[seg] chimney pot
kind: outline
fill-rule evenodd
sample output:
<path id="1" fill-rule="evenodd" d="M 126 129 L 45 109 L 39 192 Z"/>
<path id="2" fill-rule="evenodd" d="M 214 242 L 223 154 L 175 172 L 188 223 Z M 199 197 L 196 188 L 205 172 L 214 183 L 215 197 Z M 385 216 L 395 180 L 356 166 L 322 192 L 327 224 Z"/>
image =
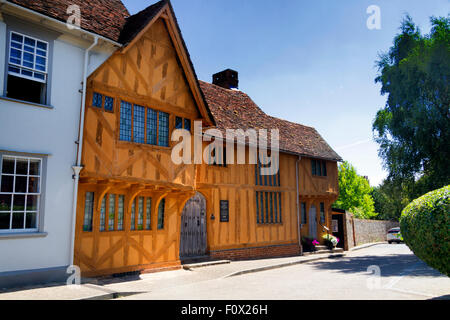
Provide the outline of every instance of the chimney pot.
<path id="1" fill-rule="evenodd" d="M 225 70 L 217 73 L 213 75 L 213 84 L 214 84 L 227 89 L 231 89 L 233 88 L 237 89 L 239 81 L 238 80 L 238 72 L 231 69 L 227 69 Z"/>

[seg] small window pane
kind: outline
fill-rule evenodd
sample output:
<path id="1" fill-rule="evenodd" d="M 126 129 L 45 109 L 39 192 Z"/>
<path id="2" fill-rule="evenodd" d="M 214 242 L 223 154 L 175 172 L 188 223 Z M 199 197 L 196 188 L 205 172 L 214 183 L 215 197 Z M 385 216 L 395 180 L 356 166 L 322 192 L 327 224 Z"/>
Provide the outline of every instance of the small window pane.
<path id="1" fill-rule="evenodd" d="M 167 147 L 169 144 L 169 116 L 167 113 L 163 112 L 159 112 L 159 126 L 158 145 Z"/>
<path id="2" fill-rule="evenodd" d="M 15 194 L 13 198 L 13 211 L 25 211 L 25 195 L 19 195 Z"/>
<path id="3" fill-rule="evenodd" d="M 132 127 L 131 128 L 132 120 L 132 105 L 129 103 L 122 101 L 120 111 L 120 140 L 127 141 L 131 141 Z"/>
<path id="4" fill-rule="evenodd" d="M 133 141 L 139 143 L 144 143 L 145 141 L 145 108 L 141 106 L 135 105 L 134 107 L 134 111 L 133 132 Z"/>
<path id="5" fill-rule="evenodd" d="M 191 120 L 189 119 L 184 119 L 184 129 L 189 130 L 187 131 L 191 131 Z"/>
<path id="6" fill-rule="evenodd" d="M 27 197 L 26 210 L 29 211 L 37 211 L 38 200 L 38 196 L 36 195 L 28 195 Z"/>
<path id="7" fill-rule="evenodd" d="M 146 201 L 146 228 L 147 230 L 151 230 L 151 204 L 152 198 L 147 198 Z"/>
<path id="8" fill-rule="evenodd" d="M 106 96 L 105 95 L 105 100 L 104 107 L 106 111 L 113 111 L 114 103 L 114 99 L 110 97 Z"/>
<path id="9" fill-rule="evenodd" d="M 102 108 L 102 100 L 103 96 L 101 94 L 97 93 L 94 92 L 93 96 L 93 100 L 92 105 L 95 107 Z"/>
<path id="10" fill-rule="evenodd" d="M 2 175 L 1 180 L 1 184 L 0 191 L 3 192 L 13 192 L 13 188 L 14 176 L 10 176 Z"/>
<path id="11" fill-rule="evenodd" d="M 25 44 L 30 46 L 32 47 L 36 46 L 36 41 L 33 39 L 26 37 L 25 38 Z"/>
<path id="12" fill-rule="evenodd" d="M 92 192 L 86 192 L 85 197 L 85 207 L 84 218 L 83 231 L 92 231 L 92 219 L 93 215 L 94 199 L 94 193 Z"/>
<path id="13" fill-rule="evenodd" d="M 107 195 L 105 195 L 102 200 L 101 204 L 100 217 L 100 231 L 104 231 L 106 228 L 106 199 Z"/>
<path id="14" fill-rule="evenodd" d="M 10 57 L 15 58 L 20 60 L 22 56 L 22 55 L 21 51 L 13 48 L 11 48 L 10 53 Z M 20 62 L 19 63 L 20 65 Z"/>
<path id="15" fill-rule="evenodd" d="M 9 229 L 10 227 L 10 212 L 0 212 L 0 229 Z"/>
<path id="16" fill-rule="evenodd" d="M 13 212 L 12 227 L 12 229 L 23 229 L 24 227 L 24 212 Z"/>
<path id="17" fill-rule="evenodd" d="M 28 189 L 28 193 L 38 193 L 40 192 L 39 187 L 39 178 L 37 177 L 29 177 Z"/>
<path id="18" fill-rule="evenodd" d="M 123 230 L 124 211 L 124 195 L 119 195 L 118 202 L 118 230 Z"/>
<path id="19" fill-rule="evenodd" d="M 158 229 L 163 229 L 164 227 L 164 215 L 165 203 L 165 199 L 162 199 L 159 204 L 158 209 Z"/>
<path id="20" fill-rule="evenodd" d="M 2 166 L 2 173 L 14 174 L 14 172 L 15 160 L 13 159 L 8 158 L 4 157 L 3 159 Z"/>
<path id="21" fill-rule="evenodd" d="M 176 117 L 175 120 L 175 129 L 182 129 L 183 127 L 183 119 L 180 117 Z"/>
<path id="22" fill-rule="evenodd" d="M 9 211 L 11 210 L 12 196 L 11 194 L 0 194 L 0 211 Z"/>
<path id="23" fill-rule="evenodd" d="M 16 162 L 16 174 L 25 175 L 29 174 L 28 173 L 28 160 L 26 159 L 17 159 Z"/>
<path id="24" fill-rule="evenodd" d="M 15 192 L 22 193 L 26 193 L 27 191 L 27 177 L 25 176 L 16 176 L 15 183 Z"/>
<path id="25" fill-rule="evenodd" d="M 132 202 L 131 215 L 131 228 L 129 229 L 134 230 L 135 230 L 135 201 Z"/>
<path id="26" fill-rule="evenodd" d="M 23 41 L 23 36 L 20 35 L 15 33 L 12 33 L 12 40 L 22 43 Z"/>
<path id="27" fill-rule="evenodd" d="M 38 160 L 32 160 L 31 158 L 30 162 L 29 173 L 31 175 L 40 175 L 40 161 Z"/>
<path id="28" fill-rule="evenodd" d="M 147 109 L 147 134 L 146 132 L 147 138 L 147 144 L 157 145 L 157 112 L 151 109 Z"/>
<path id="29" fill-rule="evenodd" d="M 114 194 L 110 194 L 112 195 L 109 195 L 109 205 L 108 224 L 108 231 L 112 231 L 114 230 L 115 210 L 115 200 L 116 198 Z"/>
<path id="30" fill-rule="evenodd" d="M 24 226 L 28 229 L 31 229 L 36 228 L 37 224 L 36 225 L 37 220 L 36 222 L 37 213 L 35 212 L 27 212 L 26 215 L 26 226 Z"/>
<path id="31" fill-rule="evenodd" d="M 259 192 L 256 192 L 255 199 L 256 197 L 256 211 L 257 223 L 260 223 L 259 212 L 259 201 L 258 196 L 259 198 Z"/>
<path id="32" fill-rule="evenodd" d="M 47 50 L 47 43 L 46 43 L 39 41 L 37 42 L 37 46 L 40 50 L 41 49 L 45 51 Z"/>
<path id="33" fill-rule="evenodd" d="M 139 230 L 143 230 L 143 224 L 144 206 L 144 199 L 143 197 L 139 197 L 138 200 L 138 224 L 137 229 Z"/>

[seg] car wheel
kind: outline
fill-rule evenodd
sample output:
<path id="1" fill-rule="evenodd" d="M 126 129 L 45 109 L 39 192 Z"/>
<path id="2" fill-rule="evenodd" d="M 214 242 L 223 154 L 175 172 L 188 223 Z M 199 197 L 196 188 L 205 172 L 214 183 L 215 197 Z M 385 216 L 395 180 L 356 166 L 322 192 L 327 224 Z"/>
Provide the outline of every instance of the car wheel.
<path id="1" fill-rule="evenodd" d="M 392 244 L 392 241 L 388 241 L 389 244 Z"/>

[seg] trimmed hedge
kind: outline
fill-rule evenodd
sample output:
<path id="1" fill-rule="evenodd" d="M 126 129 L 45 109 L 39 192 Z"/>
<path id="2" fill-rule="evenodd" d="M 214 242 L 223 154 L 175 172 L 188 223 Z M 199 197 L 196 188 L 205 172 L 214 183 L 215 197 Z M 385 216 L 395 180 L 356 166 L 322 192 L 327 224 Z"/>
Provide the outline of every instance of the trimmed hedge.
<path id="1" fill-rule="evenodd" d="M 402 212 L 400 223 L 401 233 L 407 246 L 414 252 L 414 254 L 433 268 L 450 277 L 450 185 L 430 192 L 412 201 Z"/>

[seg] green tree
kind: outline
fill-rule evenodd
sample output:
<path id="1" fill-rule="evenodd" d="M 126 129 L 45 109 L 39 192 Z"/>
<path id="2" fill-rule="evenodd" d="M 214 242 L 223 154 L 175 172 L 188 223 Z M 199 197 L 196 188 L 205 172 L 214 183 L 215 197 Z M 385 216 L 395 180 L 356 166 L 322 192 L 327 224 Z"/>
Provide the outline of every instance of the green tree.
<path id="1" fill-rule="evenodd" d="M 372 195 L 374 202 L 375 212 L 377 212 L 376 219 L 385 220 L 393 220 L 398 221 L 400 217 L 401 213 L 405 206 L 409 203 L 411 199 L 407 196 L 409 192 L 407 187 L 411 184 L 405 183 L 400 183 L 399 181 L 395 181 L 386 179 L 377 187 L 373 187 Z"/>
<path id="2" fill-rule="evenodd" d="M 389 172 L 389 180 L 399 184 L 403 184 L 409 193 L 408 197 L 412 198 L 450 183 L 450 111 L 449 107 L 450 99 L 449 83 L 450 77 L 450 18 L 430 18 L 432 27 L 430 34 L 423 36 L 410 17 L 406 16 L 402 22 L 400 32 L 395 38 L 392 46 L 387 53 L 382 54 L 377 62 L 380 73 L 375 81 L 382 85 L 381 94 L 387 95 L 387 102 L 385 107 L 378 111 L 373 123 L 374 138 L 379 145 L 379 155 L 383 160 L 384 165 Z"/>
<path id="3" fill-rule="evenodd" d="M 374 203 L 373 199 L 371 195 L 372 191 L 368 181 L 363 177 L 358 175 L 355 168 L 347 161 L 339 165 L 338 177 L 339 183 L 339 196 L 333 207 L 350 211 L 358 218 L 371 218 L 375 216 Z"/>

